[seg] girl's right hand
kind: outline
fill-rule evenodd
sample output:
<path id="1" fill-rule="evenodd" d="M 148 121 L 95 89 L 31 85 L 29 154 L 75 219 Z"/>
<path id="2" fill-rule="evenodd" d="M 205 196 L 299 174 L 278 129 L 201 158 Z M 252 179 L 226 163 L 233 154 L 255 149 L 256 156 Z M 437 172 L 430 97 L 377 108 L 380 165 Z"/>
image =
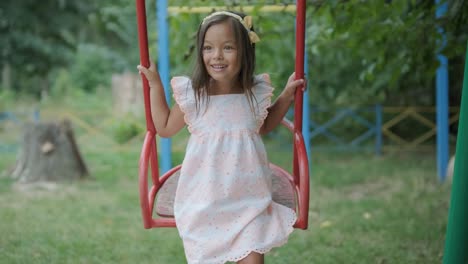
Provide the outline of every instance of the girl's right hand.
<path id="1" fill-rule="evenodd" d="M 150 67 L 148 68 L 145 67 L 141 65 L 141 64 L 137 66 L 137 70 L 138 69 L 140 74 L 143 73 L 146 78 L 151 86 L 152 86 L 151 84 L 155 83 L 159 79 L 158 72 L 157 72 L 155 64 L 150 60 Z"/>

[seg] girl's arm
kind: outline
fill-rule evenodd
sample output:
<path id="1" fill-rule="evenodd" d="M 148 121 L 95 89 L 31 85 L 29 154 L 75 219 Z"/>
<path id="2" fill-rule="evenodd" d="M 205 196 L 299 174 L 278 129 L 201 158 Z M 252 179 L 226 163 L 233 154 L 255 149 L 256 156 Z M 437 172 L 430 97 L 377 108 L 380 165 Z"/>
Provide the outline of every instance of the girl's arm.
<path id="1" fill-rule="evenodd" d="M 140 65 L 136 66 L 138 70 L 145 75 L 149 83 L 150 89 L 150 94 L 151 112 L 153 120 L 157 133 L 162 137 L 171 137 L 181 130 L 185 125 L 184 118 L 184 114 L 176 102 L 170 110 L 165 99 L 164 89 L 159 75 L 153 62 L 150 63 L 150 68 L 146 68 Z"/>
<path id="2" fill-rule="evenodd" d="M 295 92 L 297 87 L 305 83 L 303 79 L 294 80 L 294 72 L 289 78 L 287 83 L 284 89 L 280 95 L 272 105 L 268 109 L 268 115 L 264 121 L 259 133 L 262 134 L 266 134 L 271 131 L 279 125 L 286 114 L 288 110 L 290 105 L 293 103 L 294 99 Z"/>

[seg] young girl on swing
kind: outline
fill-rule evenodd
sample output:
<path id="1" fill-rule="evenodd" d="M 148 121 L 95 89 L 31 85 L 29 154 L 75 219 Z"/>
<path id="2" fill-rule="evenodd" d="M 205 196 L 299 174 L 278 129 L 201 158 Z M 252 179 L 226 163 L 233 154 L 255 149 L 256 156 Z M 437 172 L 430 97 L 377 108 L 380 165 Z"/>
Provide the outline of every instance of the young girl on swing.
<path id="1" fill-rule="evenodd" d="M 283 91 L 272 105 L 271 100 L 273 90 L 266 75 L 255 76 L 255 44 L 259 39 L 252 27 L 251 17 L 229 11 L 221 11 L 212 14 L 203 19 L 197 34 L 197 60 L 192 77 L 174 77 L 171 81 L 175 103 L 170 110 L 165 100 L 163 87 L 153 62 L 148 69 L 139 64 L 138 69 L 149 80 L 152 116 L 157 133 L 163 137 L 171 137 L 187 125 L 191 134 L 183 161 L 174 204 L 174 213 L 179 234 L 183 241 L 186 258 L 189 264 L 211 264 L 232 261 L 239 263 L 264 263 L 263 255 L 274 247 L 281 246 L 286 242 L 296 220 L 295 211 L 272 201 L 272 179 L 266 152 L 260 135 L 267 133 L 279 125 L 293 101 L 296 88 L 304 85 L 304 80 L 294 80 L 294 73 L 290 76 Z"/>

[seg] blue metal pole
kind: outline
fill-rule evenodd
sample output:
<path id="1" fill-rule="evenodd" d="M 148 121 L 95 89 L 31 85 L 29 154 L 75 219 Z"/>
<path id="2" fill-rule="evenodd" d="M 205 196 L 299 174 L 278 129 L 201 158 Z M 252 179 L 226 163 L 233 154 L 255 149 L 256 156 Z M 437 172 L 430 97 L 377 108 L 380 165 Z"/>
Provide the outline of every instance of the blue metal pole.
<path id="1" fill-rule="evenodd" d="M 169 80 L 170 76 L 169 53 L 169 40 L 167 14 L 167 0 L 158 0 L 156 7 L 157 22 L 158 34 L 158 48 L 159 52 L 158 61 L 158 68 L 165 92 L 166 100 L 170 107 L 170 101 Z M 171 169 L 171 138 L 161 138 L 161 165 L 160 163 L 161 175 Z"/>
<path id="2" fill-rule="evenodd" d="M 306 151 L 308 156 L 309 162 L 309 168 L 311 167 L 310 164 L 311 160 L 310 143 L 310 120 L 309 107 L 310 109 L 309 102 L 309 94 L 308 83 L 306 83 L 306 90 L 304 94 L 303 109 L 303 126 L 302 131 L 304 140 L 306 144 Z M 304 74 L 307 80 L 308 72 L 308 56 L 306 51 L 304 55 L 305 56 L 304 63 Z"/>
<path id="3" fill-rule="evenodd" d="M 33 113 L 33 121 L 37 123 L 38 122 L 40 121 L 40 110 L 35 110 Z"/>
<path id="4" fill-rule="evenodd" d="M 448 78 L 448 59 L 443 55 L 439 53 L 437 56 L 440 64 L 436 73 L 436 112 L 437 134 L 436 141 L 437 139 L 437 169 L 440 182 L 445 180 L 445 174 L 449 158 L 448 129 L 449 128 L 448 121 L 448 108 L 449 104 L 448 99 L 448 91 L 449 87 Z M 444 16 L 447 10 L 447 2 L 443 0 L 434 0 L 437 6 L 436 13 L 436 19 Z M 442 37 L 441 48 L 445 46 L 446 37 L 443 29 L 439 27 L 438 30 Z"/>

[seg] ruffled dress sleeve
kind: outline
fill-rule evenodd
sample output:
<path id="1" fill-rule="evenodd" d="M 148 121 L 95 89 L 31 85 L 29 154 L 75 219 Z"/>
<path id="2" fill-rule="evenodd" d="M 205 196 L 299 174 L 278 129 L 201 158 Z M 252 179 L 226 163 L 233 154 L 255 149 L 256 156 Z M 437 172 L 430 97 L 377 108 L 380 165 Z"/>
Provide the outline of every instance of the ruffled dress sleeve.
<path id="1" fill-rule="evenodd" d="M 170 82 L 173 92 L 173 96 L 176 102 L 184 114 L 184 119 L 189 131 L 192 133 L 194 120 L 196 116 L 195 101 L 194 90 L 193 92 L 191 81 L 188 77 L 184 76 L 177 76 L 172 78 Z"/>
<path id="2" fill-rule="evenodd" d="M 253 91 L 255 98 L 257 102 L 257 111 L 256 115 L 257 123 L 257 131 L 260 129 L 264 122 L 264 121 L 268 115 L 268 109 L 271 105 L 271 100 L 273 93 L 274 88 L 271 86 L 271 82 L 268 74 L 260 74 L 255 77 L 255 85 Z"/>

